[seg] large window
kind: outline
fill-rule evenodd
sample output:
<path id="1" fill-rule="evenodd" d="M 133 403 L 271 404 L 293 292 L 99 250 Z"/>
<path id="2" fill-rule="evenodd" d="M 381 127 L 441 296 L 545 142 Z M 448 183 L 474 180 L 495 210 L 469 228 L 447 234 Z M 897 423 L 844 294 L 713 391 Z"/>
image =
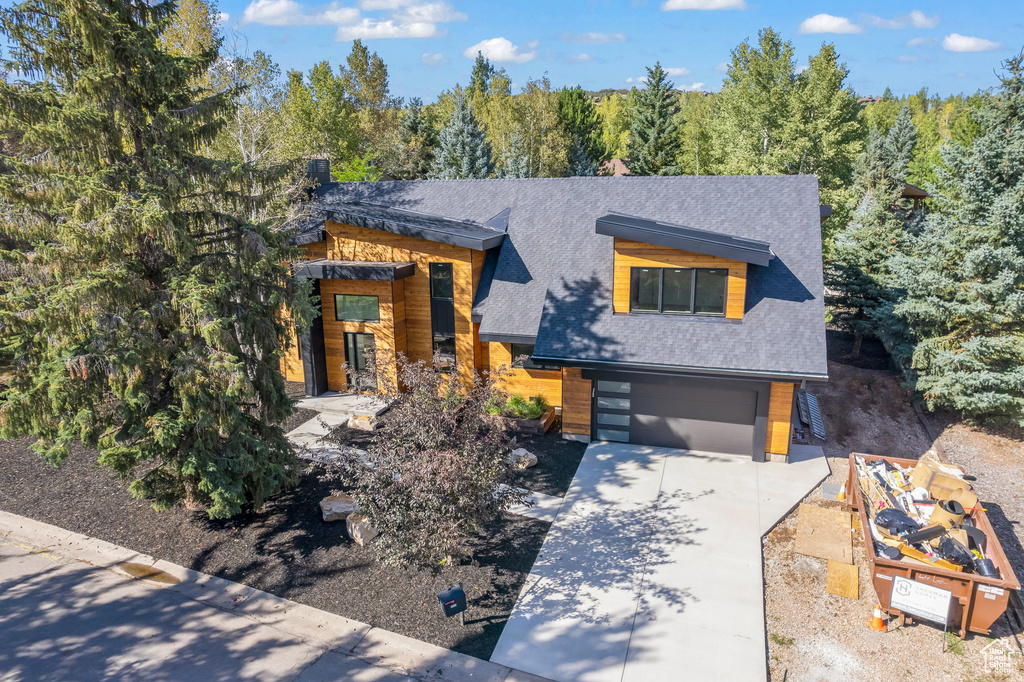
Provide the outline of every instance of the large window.
<path id="1" fill-rule="evenodd" d="M 630 312 L 643 313 L 725 315 L 727 294 L 728 270 L 724 268 L 713 269 L 701 268 L 658 268 L 632 267 L 631 273 Z"/>
<path id="2" fill-rule="evenodd" d="M 357 321 L 376 322 L 380 321 L 378 296 L 369 295 L 358 295 L 336 294 L 334 298 L 336 319 L 340 321 Z"/>
<path id="3" fill-rule="evenodd" d="M 368 372 L 367 353 L 374 350 L 374 335 L 369 333 L 345 332 L 343 336 L 344 341 L 346 362 L 349 367 L 348 382 L 351 389 L 361 391 L 373 391 L 377 390 L 374 377 Z"/>
<path id="4" fill-rule="evenodd" d="M 438 372 L 451 372 L 456 359 L 453 267 L 453 263 L 429 263 L 432 335 L 434 353 L 439 356 L 439 361 L 435 367 Z"/>

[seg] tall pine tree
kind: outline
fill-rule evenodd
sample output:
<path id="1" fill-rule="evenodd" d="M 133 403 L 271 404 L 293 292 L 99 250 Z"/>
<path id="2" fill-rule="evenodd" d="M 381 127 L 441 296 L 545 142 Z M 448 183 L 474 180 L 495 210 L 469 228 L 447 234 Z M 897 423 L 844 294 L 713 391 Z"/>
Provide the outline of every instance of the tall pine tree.
<path id="1" fill-rule="evenodd" d="M 906 181 L 918 139 L 917 129 L 912 120 L 910 108 L 904 105 L 897 116 L 893 125 L 886 136 L 886 165 L 893 180 L 902 183 Z"/>
<path id="2" fill-rule="evenodd" d="M 437 136 L 423 111 L 422 101 L 418 98 L 412 98 L 402 120 L 400 131 L 400 141 L 402 153 L 396 176 L 401 179 L 420 179 L 428 176 L 434 158 Z"/>
<path id="3" fill-rule="evenodd" d="M 6 253 L 26 265 L 21 276 L 0 294 L 3 341 L 15 363 L 0 415 L 0 436 L 38 436 L 32 447 L 55 465 L 66 458 L 74 441 L 99 451 L 99 462 L 131 482 L 130 491 L 163 509 L 181 500 L 205 506 L 211 518 L 231 516 L 250 503 L 257 507 L 297 478 L 298 466 L 280 425 L 292 410 L 278 365 L 285 329 L 277 314 L 285 306 L 307 324 L 312 310 L 281 262 L 290 257 L 285 232 L 249 218 L 266 210 L 286 169 L 268 173 L 243 162 L 226 165 L 202 156 L 200 150 L 222 130 L 233 92 L 200 97 L 195 84 L 217 58 L 216 46 L 197 55 L 171 56 L 159 39 L 173 16 L 174 3 L 143 0 L 92 0 L 68 5 L 67 0 L 28 0 L 0 11 L 0 29 L 13 47 L 7 69 L 30 77 L 0 85 L 0 123 L 23 131 L 29 145 L 47 152 L 33 158 L 9 158 L 0 181 L 0 196 L 17 210 L 0 217 L 12 231 L 43 233 L 35 253 Z"/>
<path id="4" fill-rule="evenodd" d="M 653 68 L 648 67 L 646 87 L 639 92 L 629 136 L 627 165 L 632 175 L 673 175 L 678 173 L 677 160 L 680 142 L 676 121 L 673 116 L 677 95 L 659 61 Z"/>
<path id="5" fill-rule="evenodd" d="M 455 106 L 450 119 L 440 133 L 438 146 L 429 177 L 437 179 L 449 179 L 486 178 L 490 176 L 493 170 L 490 146 L 473 113 L 472 108 L 463 92 L 456 92 Z"/>
<path id="6" fill-rule="evenodd" d="M 938 183 L 931 193 L 938 209 L 930 215 L 912 253 L 895 259 L 893 266 L 898 284 L 905 292 L 905 298 L 895 306 L 895 314 L 909 325 L 915 383 L 929 407 L 953 408 L 974 417 L 1010 420 L 1024 425 L 1024 153 L 1024 54 L 1005 61 L 1006 72 L 1001 78 L 1001 88 L 991 100 L 973 114 L 984 132 L 968 147 L 954 144 L 943 148 L 944 165 L 937 168 Z"/>

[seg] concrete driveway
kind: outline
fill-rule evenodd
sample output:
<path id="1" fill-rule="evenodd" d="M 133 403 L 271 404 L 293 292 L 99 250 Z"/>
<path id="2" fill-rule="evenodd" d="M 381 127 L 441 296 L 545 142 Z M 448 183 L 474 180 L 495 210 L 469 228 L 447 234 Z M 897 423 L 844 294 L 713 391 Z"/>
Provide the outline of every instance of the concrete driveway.
<path id="1" fill-rule="evenodd" d="M 756 463 L 741 457 L 603 442 L 590 445 L 547 537 L 491 660 L 559 681 L 649 682 L 672 679 L 760 680 L 767 676 L 763 596 L 761 538 L 830 472 L 819 447 L 793 446 L 790 464 Z"/>

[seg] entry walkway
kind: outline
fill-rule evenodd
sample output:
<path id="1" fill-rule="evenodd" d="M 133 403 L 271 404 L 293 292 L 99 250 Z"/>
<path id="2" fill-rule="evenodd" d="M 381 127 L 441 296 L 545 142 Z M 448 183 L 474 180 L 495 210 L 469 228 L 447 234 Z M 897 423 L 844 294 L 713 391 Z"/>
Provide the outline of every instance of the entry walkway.
<path id="1" fill-rule="evenodd" d="M 490 660 L 560 681 L 641 682 L 675 679 L 748 681 L 766 679 L 761 538 L 830 472 L 819 447 L 793 446 L 790 464 L 756 463 L 741 457 L 612 443 L 594 443 L 588 449 Z"/>

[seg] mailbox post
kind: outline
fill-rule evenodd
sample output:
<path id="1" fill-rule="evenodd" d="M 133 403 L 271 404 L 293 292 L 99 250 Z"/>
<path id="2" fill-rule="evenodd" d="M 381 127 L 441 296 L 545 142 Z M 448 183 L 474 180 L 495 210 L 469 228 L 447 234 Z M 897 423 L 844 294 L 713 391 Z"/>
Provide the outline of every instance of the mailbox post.
<path id="1" fill-rule="evenodd" d="M 464 613 L 467 608 L 467 600 L 465 592 L 461 584 L 458 584 L 437 594 L 443 612 L 446 618 L 451 617 L 457 614 L 460 616 L 460 623 L 464 628 Z"/>

